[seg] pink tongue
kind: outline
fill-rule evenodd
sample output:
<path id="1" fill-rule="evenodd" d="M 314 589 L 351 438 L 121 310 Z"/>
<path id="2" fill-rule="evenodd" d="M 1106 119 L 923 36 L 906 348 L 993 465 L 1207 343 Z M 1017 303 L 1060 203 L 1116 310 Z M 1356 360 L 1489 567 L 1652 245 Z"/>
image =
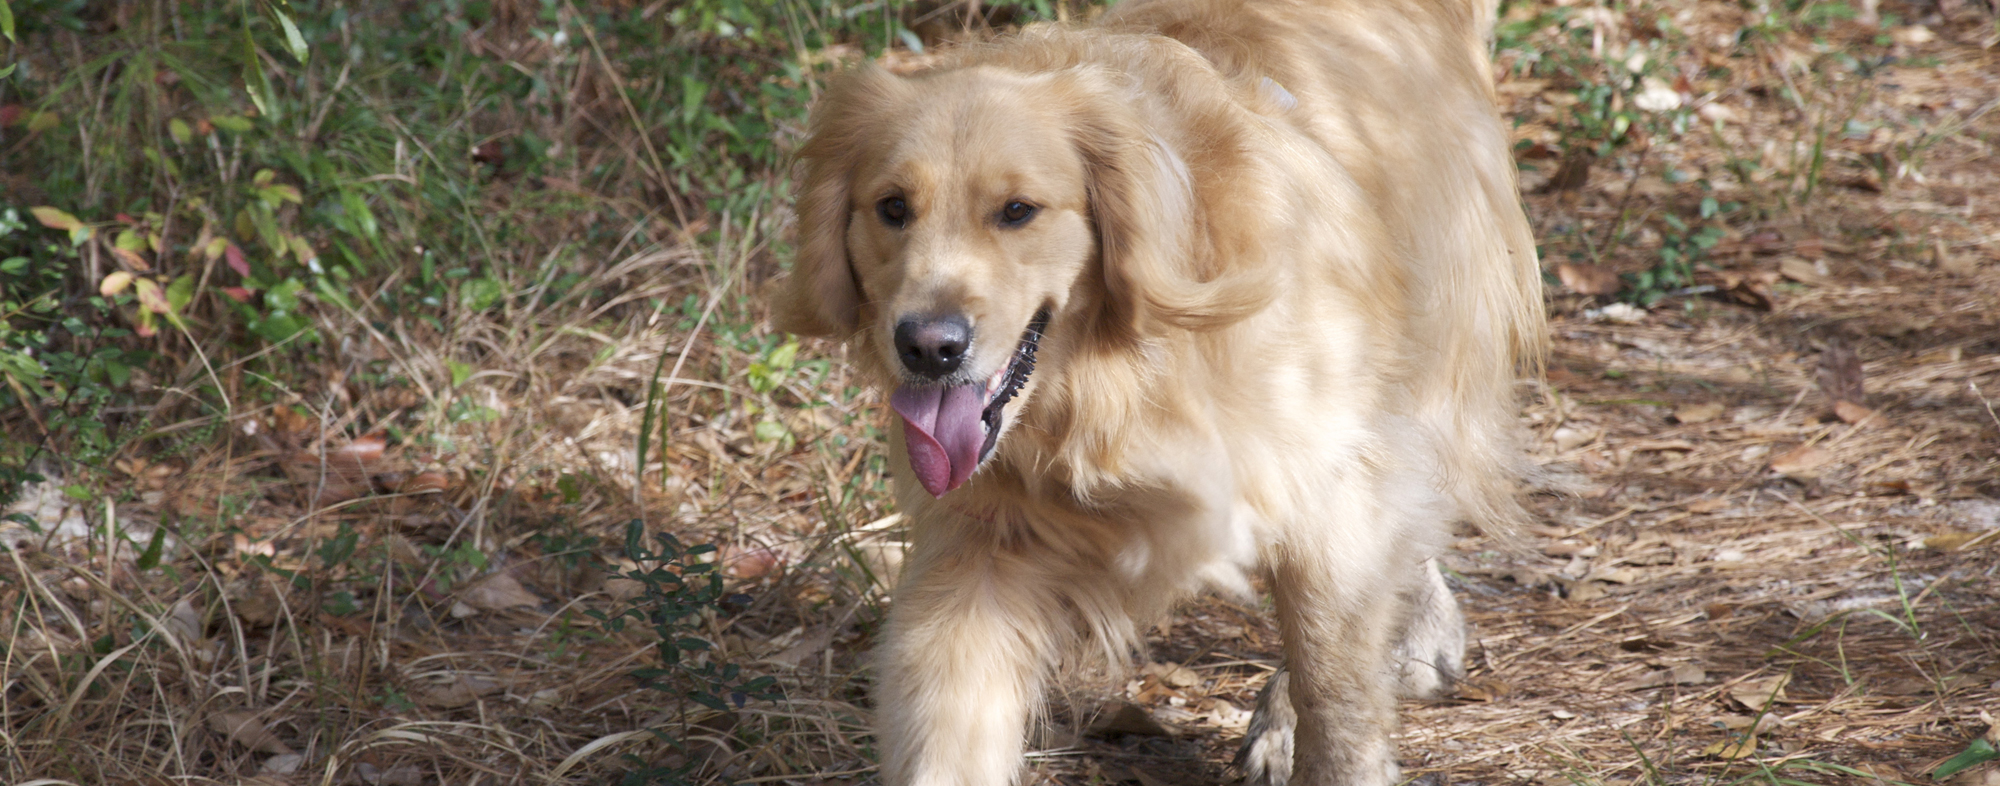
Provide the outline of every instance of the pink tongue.
<path id="1" fill-rule="evenodd" d="M 976 466 L 984 438 L 981 417 L 984 406 L 984 388 L 980 385 L 963 385 L 947 387 L 904 385 L 895 390 L 889 401 L 904 421 L 906 442 L 911 464 L 923 486 L 936 498 L 963 484 Z"/>

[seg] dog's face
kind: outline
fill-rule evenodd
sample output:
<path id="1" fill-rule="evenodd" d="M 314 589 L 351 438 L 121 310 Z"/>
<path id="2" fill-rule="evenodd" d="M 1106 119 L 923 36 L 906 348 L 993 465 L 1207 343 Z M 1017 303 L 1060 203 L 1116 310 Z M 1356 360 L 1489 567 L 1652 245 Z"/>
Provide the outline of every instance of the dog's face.
<path id="1" fill-rule="evenodd" d="M 814 110 L 811 139 L 800 153 L 806 173 L 798 203 L 799 251 L 776 311 L 780 327 L 796 333 L 847 337 L 890 388 L 916 479 L 937 497 L 961 485 L 988 459 L 1055 369 L 1036 370 L 1044 336 L 1054 336 L 1042 360 L 1057 362 L 1088 333 L 1100 339 L 1144 317 L 1196 326 L 1261 297 L 1188 250 L 1192 194 L 1187 165 L 1136 118 L 1125 92 L 1090 72 L 1027 75 L 999 68 L 977 67 L 906 79 L 870 67 L 846 75 L 832 86 Z"/>

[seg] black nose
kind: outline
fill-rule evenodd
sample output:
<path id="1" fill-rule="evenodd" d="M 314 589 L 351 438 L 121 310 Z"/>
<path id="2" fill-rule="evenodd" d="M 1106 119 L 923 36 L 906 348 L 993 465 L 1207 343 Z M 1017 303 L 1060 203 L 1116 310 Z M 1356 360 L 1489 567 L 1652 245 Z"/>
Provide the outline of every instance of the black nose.
<path id="1" fill-rule="evenodd" d="M 894 338 L 900 360 L 908 371 L 921 377 L 936 379 L 951 374 L 962 365 L 971 342 L 972 332 L 970 324 L 964 316 L 953 314 L 940 316 L 920 316 L 906 317 L 897 323 Z"/>

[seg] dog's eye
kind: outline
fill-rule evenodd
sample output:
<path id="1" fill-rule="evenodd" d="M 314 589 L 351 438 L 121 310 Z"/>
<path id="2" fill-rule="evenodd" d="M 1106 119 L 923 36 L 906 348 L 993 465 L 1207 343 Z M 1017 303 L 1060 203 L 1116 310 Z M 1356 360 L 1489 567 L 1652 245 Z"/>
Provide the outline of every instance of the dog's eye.
<path id="1" fill-rule="evenodd" d="M 1019 226 L 1024 224 L 1036 214 L 1037 208 L 1033 205 L 1016 199 L 1006 204 L 1001 212 L 1001 219 L 1004 224 L 1010 226 Z"/>
<path id="2" fill-rule="evenodd" d="M 881 200 L 876 204 L 878 215 L 885 224 L 891 227 L 900 228 L 904 226 L 908 218 L 908 207 L 906 201 L 899 197 L 889 197 Z"/>

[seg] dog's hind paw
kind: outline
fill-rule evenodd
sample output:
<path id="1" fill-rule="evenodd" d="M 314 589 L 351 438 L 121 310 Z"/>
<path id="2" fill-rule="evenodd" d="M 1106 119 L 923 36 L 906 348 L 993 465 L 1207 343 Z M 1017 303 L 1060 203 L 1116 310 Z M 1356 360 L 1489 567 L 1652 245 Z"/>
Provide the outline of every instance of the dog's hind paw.
<path id="1" fill-rule="evenodd" d="M 1292 773 L 1294 731 L 1297 719 L 1289 697 L 1287 671 L 1280 669 L 1272 675 L 1258 695 L 1253 714 L 1241 746 L 1233 763 L 1236 769 L 1243 774 L 1245 786 L 1286 786 Z"/>

